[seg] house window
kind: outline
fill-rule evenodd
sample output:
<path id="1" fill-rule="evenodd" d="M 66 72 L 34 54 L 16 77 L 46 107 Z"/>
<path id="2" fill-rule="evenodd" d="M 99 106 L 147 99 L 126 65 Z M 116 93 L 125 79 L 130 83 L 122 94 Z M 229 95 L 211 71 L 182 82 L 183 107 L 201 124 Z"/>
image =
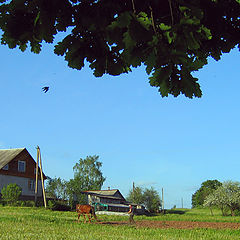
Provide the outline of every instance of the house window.
<path id="1" fill-rule="evenodd" d="M 4 170 L 8 170 L 9 169 L 9 165 L 7 164 L 1 169 Z"/>
<path id="2" fill-rule="evenodd" d="M 28 181 L 28 188 L 30 191 L 34 191 L 35 189 L 35 181 L 31 179 Z"/>
<path id="3" fill-rule="evenodd" d="M 26 162 L 24 161 L 18 161 L 18 171 L 21 172 L 25 172 L 26 170 Z"/>

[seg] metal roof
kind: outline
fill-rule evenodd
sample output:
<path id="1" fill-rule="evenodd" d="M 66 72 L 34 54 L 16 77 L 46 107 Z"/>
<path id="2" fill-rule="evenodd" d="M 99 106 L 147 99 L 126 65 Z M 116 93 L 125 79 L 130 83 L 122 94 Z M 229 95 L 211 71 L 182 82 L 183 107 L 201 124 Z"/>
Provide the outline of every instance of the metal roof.
<path id="1" fill-rule="evenodd" d="M 88 191 L 83 191 L 86 193 L 90 194 L 94 194 L 108 196 L 114 196 L 114 194 L 117 194 L 115 193 L 119 191 L 116 189 L 112 189 L 114 190 L 100 190 L 90 191 L 92 190 Z"/>
<path id="2" fill-rule="evenodd" d="M 118 189 L 114 189 L 110 190 L 96 190 L 82 191 L 81 193 L 89 195 L 92 195 L 100 197 L 115 199 L 121 200 L 125 200 L 125 199 Z M 117 193 L 120 195 L 118 196 L 114 195 Z"/>
<path id="3" fill-rule="evenodd" d="M 12 160 L 26 148 L 19 148 L 17 149 L 0 149 L 0 169 L 1 169 Z"/>

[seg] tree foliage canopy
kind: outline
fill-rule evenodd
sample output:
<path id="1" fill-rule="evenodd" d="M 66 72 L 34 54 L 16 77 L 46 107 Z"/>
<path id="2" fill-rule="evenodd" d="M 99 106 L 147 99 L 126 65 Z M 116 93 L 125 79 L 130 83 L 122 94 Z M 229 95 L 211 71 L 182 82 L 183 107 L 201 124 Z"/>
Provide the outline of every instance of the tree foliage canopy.
<path id="1" fill-rule="evenodd" d="M 162 96 L 183 94 L 188 97 L 201 97 L 202 93 L 196 77 L 191 76 L 193 72 L 198 70 L 206 64 L 209 56 L 219 61 L 222 54 L 229 51 L 239 44 L 240 38 L 240 0 L 166 0 L 162 1 L 156 0 L 143 1 L 139 0 L 123 0 L 119 1 L 105 0 L 13 0 L 0 0 L 0 27 L 3 32 L 1 43 L 6 44 L 11 48 L 19 47 L 23 51 L 30 45 L 31 51 L 38 54 L 41 50 L 42 42 L 53 43 L 55 35 L 60 32 L 66 32 L 65 38 L 55 45 L 55 53 L 64 57 L 70 68 L 81 69 L 87 61 L 95 76 L 100 77 L 104 74 L 117 75 L 130 72 L 134 68 L 144 64 L 146 68 L 146 72 L 150 75 L 149 80 L 150 85 L 158 88 Z"/>
<path id="2" fill-rule="evenodd" d="M 128 201 L 134 203 L 139 204 L 143 204 L 144 200 L 143 199 L 143 189 L 139 187 L 135 187 L 134 190 L 132 188 L 129 192 L 127 198 Z"/>
<path id="3" fill-rule="evenodd" d="M 232 215 L 234 216 L 234 211 L 236 210 L 240 210 L 240 182 L 226 181 L 214 191 L 206 197 L 206 198 L 204 202 L 204 206 L 210 206 L 208 207 L 215 206 L 221 208 L 223 215 L 225 214 L 224 210 L 226 209 L 230 209 Z"/>
<path id="4" fill-rule="evenodd" d="M 158 212 L 160 210 L 161 204 L 161 200 L 159 195 L 157 191 L 152 187 L 149 189 L 145 189 L 143 194 L 144 204 L 146 208 L 150 212 Z"/>
<path id="5" fill-rule="evenodd" d="M 128 201 L 138 204 L 140 204 L 144 205 L 149 212 L 158 212 L 161 206 L 161 201 L 160 197 L 158 193 L 153 187 L 144 189 L 140 187 L 135 187 L 134 190 L 130 190 L 128 195 L 127 198 Z"/>
<path id="6" fill-rule="evenodd" d="M 101 168 L 102 164 L 99 160 L 98 162 L 99 156 L 93 155 L 95 156 L 88 156 L 84 159 L 80 158 L 79 162 L 75 164 L 73 168 L 74 172 L 74 178 L 70 180 L 67 184 L 67 190 L 70 197 L 74 195 L 78 198 L 77 199 L 80 203 L 85 201 L 84 200 L 85 196 L 84 197 L 81 193 L 82 191 L 91 190 L 100 190 L 106 178 L 102 175 Z"/>
<path id="7" fill-rule="evenodd" d="M 46 187 L 46 191 L 49 197 L 59 200 L 66 200 L 67 198 L 67 182 L 59 177 L 57 178 L 48 178 L 47 181 Z"/>
<path id="8" fill-rule="evenodd" d="M 210 194 L 220 186 L 223 184 L 217 180 L 207 180 L 202 183 L 200 188 L 192 195 L 192 205 L 193 209 L 195 207 L 203 206 L 204 202 L 204 201 L 209 194 Z"/>

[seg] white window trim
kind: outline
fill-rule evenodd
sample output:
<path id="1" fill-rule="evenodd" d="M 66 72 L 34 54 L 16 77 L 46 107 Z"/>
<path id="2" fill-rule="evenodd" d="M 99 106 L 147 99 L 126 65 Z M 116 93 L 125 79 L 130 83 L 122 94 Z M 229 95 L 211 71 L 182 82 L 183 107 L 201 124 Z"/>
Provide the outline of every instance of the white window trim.
<path id="1" fill-rule="evenodd" d="M 22 172 L 26 172 L 26 161 L 18 161 L 18 172 Z M 24 165 L 24 170 L 22 171 L 20 169 L 20 163 L 23 163 Z"/>

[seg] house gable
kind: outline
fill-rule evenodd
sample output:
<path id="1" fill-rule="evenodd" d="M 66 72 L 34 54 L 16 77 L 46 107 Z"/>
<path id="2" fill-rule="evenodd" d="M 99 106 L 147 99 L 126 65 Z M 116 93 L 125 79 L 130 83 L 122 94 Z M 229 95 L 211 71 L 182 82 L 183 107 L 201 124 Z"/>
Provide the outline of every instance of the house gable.
<path id="1" fill-rule="evenodd" d="M 121 194 L 119 190 L 117 190 L 114 195 L 114 197 L 118 197 L 123 199 L 124 201 L 125 199 L 122 194 Z"/>
<path id="2" fill-rule="evenodd" d="M 0 150 L 0 174 L 3 175 L 8 175 L 22 177 L 35 179 L 35 173 L 36 163 L 35 161 L 29 153 L 26 148 L 22 148 L 20 149 L 16 149 Z M 46 179 L 46 177 L 44 174 L 44 179 Z M 7 168 L 3 168 L 6 166 L 7 164 Z"/>
<path id="3" fill-rule="evenodd" d="M 34 200 L 35 196 L 35 186 L 36 182 L 35 180 L 36 174 L 35 170 L 36 166 L 36 162 L 29 153 L 26 148 L 22 148 L 18 149 L 14 149 L 0 150 L 0 192 L 3 187 L 11 183 L 15 183 L 22 188 L 22 194 L 20 198 L 26 200 L 26 199 L 30 200 Z M 42 191 L 41 180 L 39 179 L 37 183 L 38 185 L 38 191 L 37 196 L 42 198 Z M 43 174 L 44 180 L 47 177 Z"/>

